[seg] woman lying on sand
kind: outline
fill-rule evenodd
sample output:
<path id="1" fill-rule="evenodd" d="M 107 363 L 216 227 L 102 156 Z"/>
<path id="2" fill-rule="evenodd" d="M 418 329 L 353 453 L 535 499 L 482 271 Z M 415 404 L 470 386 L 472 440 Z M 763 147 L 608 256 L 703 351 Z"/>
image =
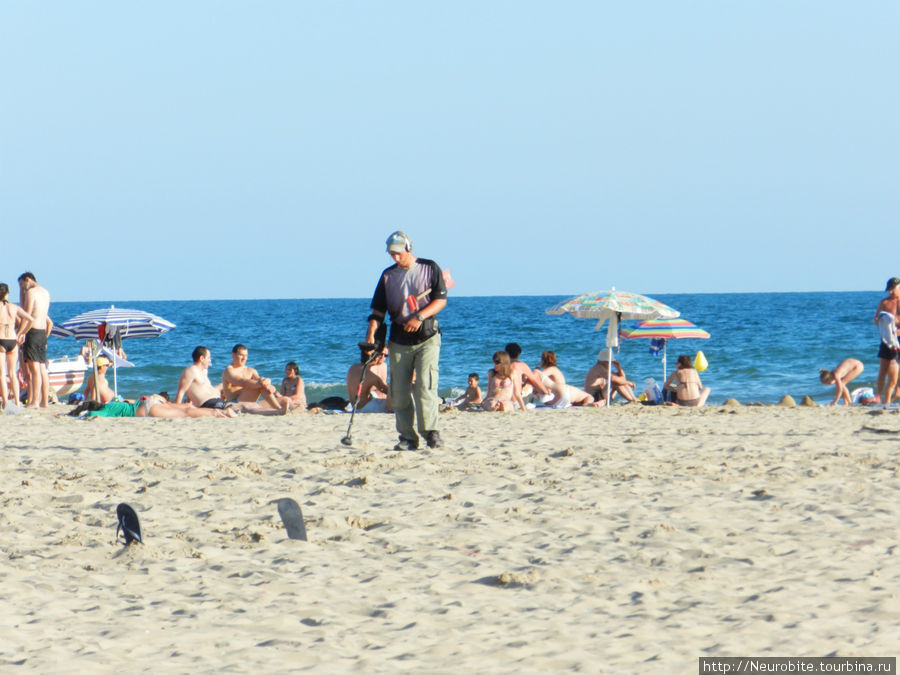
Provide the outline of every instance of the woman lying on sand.
<path id="1" fill-rule="evenodd" d="M 541 379 L 543 384 L 550 392 L 543 402 L 544 406 L 556 408 L 565 408 L 571 406 L 586 406 L 599 407 L 605 404 L 605 400 L 596 402 L 590 394 L 567 383 L 563 374 L 557 366 L 557 359 L 554 351 L 542 351 L 540 367 L 533 369 L 534 374 Z"/>
<path id="2" fill-rule="evenodd" d="M 160 418 L 209 417 L 234 417 L 238 414 L 231 407 L 224 410 L 194 407 L 191 403 L 178 404 L 166 401 L 162 396 L 154 394 L 150 396 L 146 396 L 132 403 L 126 402 L 110 402 L 105 404 L 95 401 L 86 401 L 67 414 L 77 417 L 85 413 L 87 417 L 156 417 Z"/>

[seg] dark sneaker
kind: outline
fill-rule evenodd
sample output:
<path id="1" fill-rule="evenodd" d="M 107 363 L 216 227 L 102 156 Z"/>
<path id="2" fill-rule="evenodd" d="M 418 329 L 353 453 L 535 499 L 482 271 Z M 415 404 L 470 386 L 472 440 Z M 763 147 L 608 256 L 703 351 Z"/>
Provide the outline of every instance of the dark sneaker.
<path id="1" fill-rule="evenodd" d="M 414 451 L 418 449 L 418 439 L 413 440 L 401 437 L 400 436 L 400 441 L 392 448 L 396 451 Z"/>
<path id="2" fill-rule="evenodd" d="M 433 430 L 425 433 L 425 437 L 427 444 L 428 448 L 440 448 L 443 444 L 440 438 L 439 432 L 437 430 Z"/>

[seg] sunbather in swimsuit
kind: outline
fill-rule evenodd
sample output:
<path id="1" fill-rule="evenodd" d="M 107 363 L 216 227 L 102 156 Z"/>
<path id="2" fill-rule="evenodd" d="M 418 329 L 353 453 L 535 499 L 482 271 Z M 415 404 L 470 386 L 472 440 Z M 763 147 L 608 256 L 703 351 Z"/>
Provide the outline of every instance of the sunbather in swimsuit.
<path id="1" fill-rule="evenodd" d="M 702 385 L 698 372 L 693 366 L 689 356 L 681 354 L 678 358 L 678 367 L 669 376 L 664 385 L 664 389 L 676 392 L 676 405 L 687 407 L 696 407 L 704 405 L 711 389 Z"/>
<path id="2" fill-rule="evenodd" d="M 569 389 L 569 385 L 565 384 L 559 385 L 551 378 L 545 375 L 542 379 L 542 383 L 552 392 L 544 397 L 543 402 L 550 407 L 558 409 L 563 409 L 571 406 L 571 399 Z"/>
<path id="3" fill-rule="evenodd" d="M 482 404 L 485 410 L 496 410 L 505 411 L 513 409 L 513 393 L 514 384 L 510 377 L 502 378 L 499 376 L 495 375 L 490 377 L 488 389 L 488 396 Z"/>
<path id="4" fill-rule="evenodd" d="M 102 405 L 99 409 L 91 410 L 87 413 L 87 417 L 135 417 L 138 409 L 142 405 L 142 401 L 137 401 L 133 403 L 112 401 Z"/>
<path id="5" fill-rule="evenodd" d="M 6 353 L 10 353 L 18 347 L 16 325 L 18 319 L 24 320 L 32 318 L 15 304 L 9 302 L 6 298 L 8 295 L 8 289 L 3 283 L 3 296 L 0 300 L 0 348 L 3 348 Z"/>

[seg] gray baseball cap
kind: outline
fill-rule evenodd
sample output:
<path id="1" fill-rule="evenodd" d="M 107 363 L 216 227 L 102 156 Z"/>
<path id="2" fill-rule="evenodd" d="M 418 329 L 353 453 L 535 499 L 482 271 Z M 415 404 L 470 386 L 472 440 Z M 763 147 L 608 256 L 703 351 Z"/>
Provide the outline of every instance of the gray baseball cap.
<path id="1" fill-rule="evenodd" d="M 395 231 L 386 239 L 386 250 L 390 253 L 398 253 L 404 251 L 408 251 L 412 249 L 412 241 L 406 233 L 402 231 Z"/>

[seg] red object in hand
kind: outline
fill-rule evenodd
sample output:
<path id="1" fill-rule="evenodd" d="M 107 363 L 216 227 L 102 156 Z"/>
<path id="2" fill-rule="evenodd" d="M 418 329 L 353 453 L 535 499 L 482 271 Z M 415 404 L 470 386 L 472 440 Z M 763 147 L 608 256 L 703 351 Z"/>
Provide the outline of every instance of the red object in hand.
<path id="1" fill-rule="evenodd" d="M 412 312 L 418 312 L 419 308 L 418 299 L 422 298 L 431 291 L 426 291 L 418 296 L 410 294 L 407 299 L 407 305 Z M 451 277 L 449 269 L 445 269 L 442 273 L 442 277 L 445 283 L 445 288 L 450 289 L 455 286 L 455 282 Z"/>

